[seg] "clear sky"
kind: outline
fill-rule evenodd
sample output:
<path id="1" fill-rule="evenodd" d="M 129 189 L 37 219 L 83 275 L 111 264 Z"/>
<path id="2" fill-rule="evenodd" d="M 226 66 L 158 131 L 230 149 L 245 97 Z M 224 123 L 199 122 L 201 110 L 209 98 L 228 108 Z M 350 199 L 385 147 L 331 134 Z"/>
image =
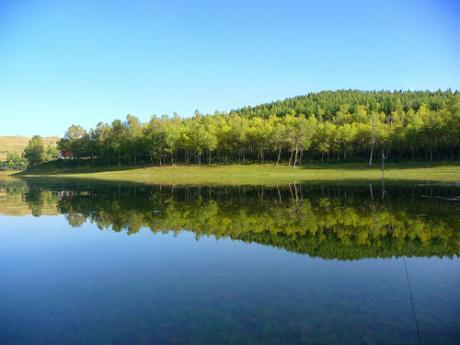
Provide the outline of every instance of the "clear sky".
<path id="1" fill-rule="evenodd" d="M 405 1 L 401 0 L 363 1 L 279 1 L 115 1 L 48 1 L 0 0 L 0 135 L 61 135 L 70 124 L 76 123 L 88 128 L 100 121 L 108 122 L 131 113 L 146 121 L 153 114 L 171 114 L 175 112 L 186 117 L 198 109 L 204 113 L 257 104 L 324 89 L 460 89 L 460 1 L 434 0 Z"/>

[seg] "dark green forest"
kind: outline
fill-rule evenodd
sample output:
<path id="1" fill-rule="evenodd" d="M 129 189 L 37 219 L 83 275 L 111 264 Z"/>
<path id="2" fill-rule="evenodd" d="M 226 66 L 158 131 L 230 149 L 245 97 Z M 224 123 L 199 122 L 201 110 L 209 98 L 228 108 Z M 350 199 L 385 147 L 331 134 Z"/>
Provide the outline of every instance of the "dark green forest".
<path id="1" fill-rule="evenodd" d="M 53 205 L 57 212 L 64 215 L 72 226 L 78 227 L 88 221 L 100 228 L 133 235 L 145 227 L 156 233 L 192 231 L 196 237 L 210 236 L 272 246 L 293 252 L 331 259 L 358 259 L 367 257 L 420 256 L 451 256 L 460 254 L 460 236 L 457 203 L 448 200 L 458 197 L 458 190 L 441 187 L 397 187 L 388 189 L 382 195 L 380 184 L 374 184 L 371 191 L 368 187 L 312 186 L 292 184 L 281 188 L 256 186 L 226 187 L 190 187 L 88 184 L 54 183 L 48 185 L 37 181 L 28 185 L 24 182 L 6 185 L 6 191 L 10 197 L 21 196 L 33 215 L 40 216 L 43 209 Z"/>

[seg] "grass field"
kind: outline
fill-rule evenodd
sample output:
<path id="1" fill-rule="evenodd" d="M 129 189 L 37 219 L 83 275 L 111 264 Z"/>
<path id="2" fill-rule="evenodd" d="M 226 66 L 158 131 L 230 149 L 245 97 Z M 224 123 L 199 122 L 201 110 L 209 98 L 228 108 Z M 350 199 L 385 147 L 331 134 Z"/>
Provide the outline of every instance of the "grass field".
<path id="1" fill-rule="evenodd" d="M 356 163 L 352 164 L 311 164 L 295 168 L 286 166 L 260 165 L 183 166 L 141 167 L 107 170 L 103 171 L 102 168 L 83 168 L 70 170 L 54 169 L 42 170 L 38 169 L 31 172 L 20 173 L 24 176 L 35 176 L 59 178 L 76 178 L 106 181 L 117 181 L 134 182 L 150 184 L 183 184 L 187 185 L 198 184 L 265 184 L 270 185 L 297 182 L 345 182 L 349 183 L 381 180 L 382 172 L 378 166 L 370 168 L 364 163 Z M 439 163 L 430 165 L 425 163 L 387 164 L 385 171 L 385 180 L 391 182 L 430 182 L 451 183 L 460 181 L 460 161 L 451 163 Z"/>
<path id="2" fill-rule="evenodd" d="M 0 136 L 0 162 L 6 160 L 7 153 L 11 152 L 11 153 L 15 152 L 16 153 L 22 153 L 31 138 L 22 136 Z M 59 137 L 46 137 L 42 139 L 44 139 L 45 145 L 49 145 L 50 144 L 55 145 Z"/>

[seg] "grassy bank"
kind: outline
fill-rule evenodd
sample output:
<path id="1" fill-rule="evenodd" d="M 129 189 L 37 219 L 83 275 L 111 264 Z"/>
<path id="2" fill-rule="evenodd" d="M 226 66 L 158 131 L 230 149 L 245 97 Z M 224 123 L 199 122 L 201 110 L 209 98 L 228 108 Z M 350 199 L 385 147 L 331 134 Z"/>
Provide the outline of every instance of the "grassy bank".
<path id="1" fill-rule="evenodd" d="M 365 163 L 356 163 L 352 164 L 310 164 L 295 168 L 286 166 L 260 165 L 186 166 L 141 167 L 107 169 L 102 167 L 96 168 L 87 167 L 70 169 L 42 168 L 24 172 L 18 175 L 25 176 L 64 178 L 76 178 L 109 181 L 118 181 L 135 182 L 152 184 L 279 184 L 298 182 L 361 182 L 381 180 L 383 174 L 378 166 L 370 168 Z M 391 182 L 432 182 L 451 183 L 460 181 L 460 162 L 440 163 L 435 164 L 421 163 L 387 164 L 385 171 L 385 180 Z"/>
<path id="2" fill-rule="evenodd" d="M 0 180 L 5 179 L 11 178 L 11 176 L 18 173 L 19 172 L 13 171 L 4 171 L 0 170 Z"/>

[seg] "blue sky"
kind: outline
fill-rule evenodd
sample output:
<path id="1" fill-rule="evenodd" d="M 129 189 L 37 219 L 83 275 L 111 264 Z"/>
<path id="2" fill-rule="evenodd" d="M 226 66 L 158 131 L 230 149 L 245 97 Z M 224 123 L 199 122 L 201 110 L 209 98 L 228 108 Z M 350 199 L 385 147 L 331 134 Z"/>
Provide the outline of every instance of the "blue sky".
<path id="1" fill-rule="evenodd" d="M 460 89 L 460 1 L 397 1 L 163 1 L 43 1 L 0 0 L 0 135 L 21 134 L 61 135 L 70 124 L 77 123 L 89 128 L 101 121 L 109 122 L 130 113 L 146 120 L 153 114 L 171 114 L 175 112 L 187 117 L 197 109 L 203 112 L 236 108 L 326 89 Z"/>

